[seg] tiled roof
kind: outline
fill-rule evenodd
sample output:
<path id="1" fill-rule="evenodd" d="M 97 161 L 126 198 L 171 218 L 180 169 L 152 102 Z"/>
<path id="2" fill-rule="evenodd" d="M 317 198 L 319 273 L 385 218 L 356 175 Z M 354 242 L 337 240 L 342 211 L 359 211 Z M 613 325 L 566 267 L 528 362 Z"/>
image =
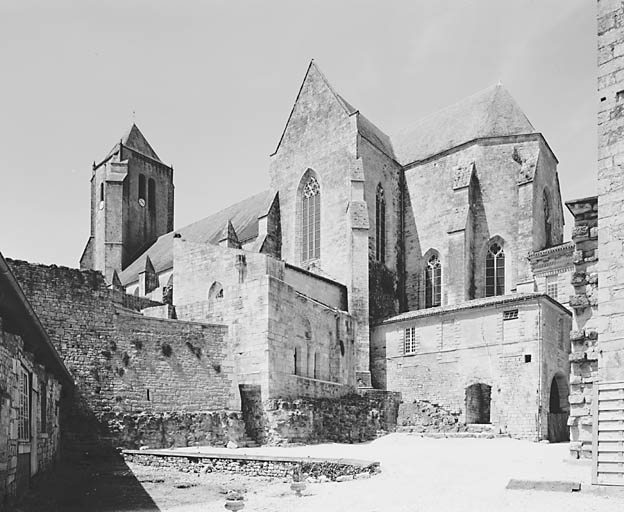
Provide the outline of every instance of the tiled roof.
<path id="1" fill-rule="evenodd" d="M 536 133 L 535 129 L 507 90 L 500 84 L 488 88 L 428 116 L 392 137 L 394 151 L 399 162 L 404 165 L 421 160 L 475 139 L 487 137 L 504 136 Z"/>
<path id="2" fill-rule="evenodd" d="M 231 222 L 241 243 L 245 243 L 257 237 L 258 233 L 258 217 L 262 216 L 267 213 L 275 197 L 275 192 L 267 190 L 239 202 L 194 223 L 161 236 L 146 250 L 125 269 L 120 273 L 120 278 L 123 285 L 127 285 L 137 280 L 140 272 L 144 269 L 146 257 L 149 256 L 157 273 L 173 268 L 173 233 L 178 233 L 184 238 L 191 241 L 199 242 L 218 243 L 227 222 Z"/>

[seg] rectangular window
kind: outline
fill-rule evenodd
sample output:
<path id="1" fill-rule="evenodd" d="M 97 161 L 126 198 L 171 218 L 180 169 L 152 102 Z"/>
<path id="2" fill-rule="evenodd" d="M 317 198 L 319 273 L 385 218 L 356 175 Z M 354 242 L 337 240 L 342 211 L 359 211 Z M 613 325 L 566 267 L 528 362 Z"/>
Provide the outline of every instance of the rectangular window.
<path id="1" fill-rule="evenodd" d="M 557 274 L 552 276 L 546 276 L 546 292 L 552 299 L 558 300 L 558 278 Z"/>
<path id="2" fill-rule="evenodd" d="M 518 309 L 513 309 L 515 310 L 508 310 L 503 312 L 503 320 L 510 320 L 517 319 L 518 317 Z"/>
<path id="3" fill-rule="evenodd" d="M 41 383 L 40 392 L 41 418 L 41 427 L 40 429 L 41 433 L 47 433 L 47 421 L 48 417 L 47 412 L 47 385 L 43 382 Z"/>
<path id="4" fill-rule="evenodd" d="M 410 327 L 405 329 L 404 334 L 404 354 L 415 354 L 417 350 L 417 346 L 415 332 L 415 327 Z"/>
<path id="5" fill-rule="evenodd" d="M 24 441 L 30 441 L 30 416 L 31 378 L 29 372 L 28 373 L 24 367 L 21 367 L 19 375 L 19 406 L 18 429 L 18 439 Z"/>

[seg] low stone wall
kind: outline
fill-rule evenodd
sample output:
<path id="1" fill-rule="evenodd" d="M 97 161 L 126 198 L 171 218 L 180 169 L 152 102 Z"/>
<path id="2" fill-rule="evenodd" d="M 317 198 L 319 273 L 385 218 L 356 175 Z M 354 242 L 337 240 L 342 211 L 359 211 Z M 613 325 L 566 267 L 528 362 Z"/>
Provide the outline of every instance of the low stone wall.
<path id="1" fill-rule="evenodd" d="M 393 431 L 396 427 L 397 416 L 400 394 L 389 392 L 379 392 L 370 396 L 354 394 L 333 399 L 319 398 L 307 398 L 295 400 L 286 400 L 276 399 L 265 401 L 265 413 L 267 417 L 267 433 L 266 440 L 268 444 L 301 443 L 316 443 L 330 441 L 347 443 L 362 442 L 376 438 L 380 432 Z"/>
<path id="2" fill-rule="evenodd" d="M 398 417 L 398 426 L 402 428 L 409 427 L 408 431 L 420 433 L 463 432 L 468 432 L 468 427 L 461 421 L 461 411 L 451 411 L 431 402 L 422 400 L 415 400 L 412 402 L 406 403 L 402 403 L 399 408 Z"/>
<path id="3" fill-rule="evenodd" d="M 153 413 L 143 411 L 138 413 L 112 412 L 101 416 L 99 420 L 107 425 L 109 440 L 102 436 L 102 441 L 108 441 L 106 444 L 127 448 L 138 448 L 143 446 L 153 448 L 163 448 L 197 446 L 225 446 L 230 440 L 240 444 L 245 435 L 245 426 L 240 412 L 225 411 Z"/>
<path id="4" fill-rule="evenodd" d="M 259 476 L 283 478 L 292 478 L 295 471 L 299 469 L 304 478 L 311 478 L 320 481 L 328 480 L 335 481 L 347 476 L 353 477 L 357 476 L 362 477 L 379 472 L 379 463 L 375 462 L 347 459 L 323 459 L 291 457 L 279 457 L 243 454 L 239 455 L 215 454 L 200 454 L 169 451 L 141 451 L 127 450 L 122 452 L 125 460 L 129 462 L 149 466 L 171 468 L 186 472 L 202 473 L 221 472 L 251 476 Z"/>

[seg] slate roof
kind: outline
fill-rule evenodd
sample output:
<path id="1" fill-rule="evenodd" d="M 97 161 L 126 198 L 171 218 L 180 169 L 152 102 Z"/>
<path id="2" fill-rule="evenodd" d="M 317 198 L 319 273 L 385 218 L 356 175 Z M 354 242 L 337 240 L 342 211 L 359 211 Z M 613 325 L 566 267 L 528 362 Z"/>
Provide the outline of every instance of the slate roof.
<path id="1" fill-rule="evenodd" d="M 537 133 L 534 128 L 511 95 L 502 85 L 498 84 L 477 93 L 428 116 L 392 137 L 394 151 L 399 162 L 404 165 L 421 160 L 475 139 L 489 137 Z"/>
<path id="2" fill-rule="evenodd" d="M 129 130 L 125 133 L 120 142 L 126 147 L 130 148 L 159 162 L 162 162 L 145 137 L 134 122 Z M 111 150 L 104 159 L 102 163 L 108 160 L 112 156 L 118 153 L 120 143 L 117 143 Z"/>
<path id="3" fill-rule="evenodd" d="M 275 192 L 267 190 L 241 201 L 196 222 L 161 236 L 125 269 L 120 274 L 121 281 L 124 286 L 136 281 L 140 272 L 145 268 L 145 259 L 148 255 L 157 273 L 164 271 L 173 267 L 173 233 L 179 233 L 184 239 L 197 242 L 218 243 L 227 222 L 231 221 L 240 242 L 244 244 L 258 236 L 258 217 L 265 215 L 268 211 L 275 197 Z"/>

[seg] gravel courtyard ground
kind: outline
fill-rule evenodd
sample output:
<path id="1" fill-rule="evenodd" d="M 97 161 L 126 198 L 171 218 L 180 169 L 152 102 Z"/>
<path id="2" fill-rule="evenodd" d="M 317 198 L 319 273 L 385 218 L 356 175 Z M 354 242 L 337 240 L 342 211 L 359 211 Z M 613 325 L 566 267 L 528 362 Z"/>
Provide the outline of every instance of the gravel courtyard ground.
<path id="1" fill-rule="evenodd" d="M 309 484 L 302 498 L 297 498 L 290 489 L 290 484 L 279 479 L 257 478 L 214 473 L 198 475 L 131 464 L 108 475 L 100 469 L 92 487 L 75 484 L 72 498 L 56 485 L 52 487 L 66 498 L 53 507 L 50 500 L 42 510 L 199 512 L 224 511 L 224 492 L 233 487 L 245 494 L 245 512 L 306 511 L 411 512 L 444 511 L 481 512 L 524 511 L 607 512 L 624 510 L 624 492 L 590 490 L 590 466 L 588 461 L 571 461 L 568 457 L 566 444 L 553 445 L 506 439 L 434 439 L 405 434 L 391 434 L 369 443 L 354 445 L 330 444 L 284 448 L 270 447 L 232 450 L 239 453 L 363 459 L 381 461 L 382 472 L 370 479 L 333 483 Z M 582 491 L 575 493 L 505 490 L 510 478 L 533 480 L 569 480 L 582 482 Z M 32 505 L 20 508 L 24 511 L 39 509 Z M 210 452 L 226 452 L 230 450 L 210 448 Z M 181 450 L 196 452 L 198 448 L 186 448 Z"/>

